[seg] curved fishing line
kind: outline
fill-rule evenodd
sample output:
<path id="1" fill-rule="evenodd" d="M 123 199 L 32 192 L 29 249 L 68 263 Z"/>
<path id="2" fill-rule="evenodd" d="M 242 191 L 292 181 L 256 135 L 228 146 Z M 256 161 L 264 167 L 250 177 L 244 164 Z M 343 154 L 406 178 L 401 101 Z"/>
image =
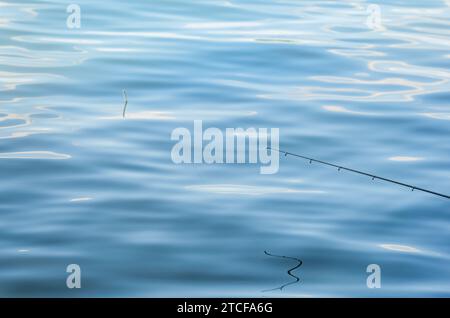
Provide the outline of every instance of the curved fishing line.
<path id="1" fill-rule="evenodd" d="M 266 251 L 264 251 L 265 254 L 269 256 L 287 259 L 293 260 L 298 262 L 298 264 L 287 271 L 288 275 L 294 278 L 295 280 L 296 281 L 289 282 L 280 286 L 280 287 L 275 288 L 266 290 L 261 291 L 263 292 L 267 292 L 276 290 L 280 290 L 281 291 L 287 286 L 298 283 L 300 281 L 299 277 L 295 276 L 292 272 L 293 271 L 301 266 L 303 263 L 300 259 L 292 257 L 272 254 Z"/>
<path id="2" fill-rule="evenodd" d="M 314 162 L 333 167 L 338 168 L 338 171 L 344 170 L 362 175 L 370 177 L 374 180 L 376 179 L 384 181 L 406 187 L 411 189 L 411 191 L 417 190 L 445 198 L 450 199 L 450 196 L 440 193 L 412 185 L 386 178 L 375 175 L 361 171 L 341 166 L 312 158 L 293 153 L 281 150 L 275 148 L 267 147 L 268 150 L 273 150 L 282 153 L 286 156 L 290 155 L 296 157 L 308 160 L 310 164 Z"/>

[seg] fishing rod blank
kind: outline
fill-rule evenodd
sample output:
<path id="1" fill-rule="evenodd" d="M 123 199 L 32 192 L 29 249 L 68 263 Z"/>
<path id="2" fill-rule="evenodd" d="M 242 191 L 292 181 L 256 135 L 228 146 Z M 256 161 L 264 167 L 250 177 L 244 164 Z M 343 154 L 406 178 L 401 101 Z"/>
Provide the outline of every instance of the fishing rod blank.
<path id="1" fill-rule="evenodd" d="M 308 160 L 310 164 L 314 162 L 333 167 L 338 168 L 338 171 L 344 170 L 373 178 L 371 179 L 373 180 L 377 179 L 402 186 L 409 188 L 413 191 L 416 190 L 428 193 L 445 198 L 450 199 L 450 196 L 429 190 L 397 181 L 368 173 L 330 163 L 312 158 L 281 150 L 269 147 L 267 149 L 275 151 L 282 153 L 286 156 L 290 155 L 296 157 Z"/>

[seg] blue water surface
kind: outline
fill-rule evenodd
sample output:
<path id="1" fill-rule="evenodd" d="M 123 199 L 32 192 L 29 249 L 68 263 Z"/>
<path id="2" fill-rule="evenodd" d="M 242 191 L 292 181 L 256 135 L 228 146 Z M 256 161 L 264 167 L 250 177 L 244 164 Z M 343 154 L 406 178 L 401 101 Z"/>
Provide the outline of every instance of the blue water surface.
<path id="1" fill-rule="evenodd" d="M 260 174 L 259 164 L 175 165 L 171 158 L 171 132 L 177 127 L 193 128 L 193 120 L 202 120 L 205 127 L 280 128 L 280 148 L 445 193 L 450 194 L 450 1 L 426 0 L 365 1 L 219 0 L 75 1 L 81 7 L 81 28 L 67 28 L 67 1 L 1 0 L 0 13 L 0 297 L 25 296 L 89 297 L 93 296 L 184 297 L 307 297 L 450 296 L 450 200 L 290 157 L 280 156 L 280 168 L 277 174 Z M 69 289 L 66 285 L 68 264 L 81 266 L 81 289 Z M 381 289 L 367 288 L 368 264 L 381 266 Z M 304 263 L 293 272 L 301 281 L 281 289 L 272 289 L 294 280 L 286 271 L 298 264 L 292 259 L 267 256 L 264 252 L 301 259 Z M 376 26 L 368 22 L 375 4 L 379 10 Z M 129 96 L 125 120 L 122 116 L 124 88 Z"/>

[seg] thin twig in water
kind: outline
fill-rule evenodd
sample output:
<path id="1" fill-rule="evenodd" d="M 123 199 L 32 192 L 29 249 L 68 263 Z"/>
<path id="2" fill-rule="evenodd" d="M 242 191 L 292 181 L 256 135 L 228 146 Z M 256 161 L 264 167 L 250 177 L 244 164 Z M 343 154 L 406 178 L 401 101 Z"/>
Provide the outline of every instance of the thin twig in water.
<path id="1" fill-rule="evenodd" d="M 123 113 L 123 118 L 125 118 L 126 110 L 128 102 L 127 93 L 125 89 L 123 91 L 124 104 Z"/>
<path id="2" fill-rule="evenodd" d="M 276 151 L 285 155 L 286 158 L 289 155 L 294 157 L 301 158 L 307 160 L 310 164 L 314 163 L 318 163 L 324 165 L 330 166 L 338 169 L 338 171 L 344 170 L 347 171 L 370 177 L 373 180 L 380 180 L 399 185 L 408 188 L 412 191 L 416 190 L 428 193 L 448 199 L 450 199 L 450 195 L 440 193 L 419 187 L 390 179 L 375 175 L 365 172 L 353 169 L 316 159 L 297 154 L 278 149 L 267 147 L 268 150 Z"/>

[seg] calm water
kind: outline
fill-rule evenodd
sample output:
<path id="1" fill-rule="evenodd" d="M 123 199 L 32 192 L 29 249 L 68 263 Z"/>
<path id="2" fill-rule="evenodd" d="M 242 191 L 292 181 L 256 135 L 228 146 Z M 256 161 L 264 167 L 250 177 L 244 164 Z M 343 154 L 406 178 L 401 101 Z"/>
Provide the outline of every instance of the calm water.
<path id="1" fill-rule="evenodd" d="M 380 1 L 381 23 L 372 28 L 367 23 L 369 1 L 230 0 L 174 1 L 75 1 L 81 8 L 81 29 L 70 29 L 66 27 L 67 1 L 0 1 L 0 292 L 0 296 L 253 296 L 257 297 L 390 296 L 450 296 L 450 201 L 444 199 L 288 157 L 282 157 L 278 174 L 260 175 L 258 165 L 175 165 L 171 159 L 171 131 L 178 126 L 192 129 L 193 121 L 200 118 L 207 127 L 280 127 L 280 148 L 378 174 L 448 194 L 450 190 L 450 1 Z M 373 263 L 382 266 L 382 289 L 366 288 L 366 266 Z M 82 271 L 82 289 L 66 288 L 66 265 L 79 264 Z M 301 259 L 304 264 L 293 272 L 301 280 L 280 290 L 266 291 L 294 280 L 285 272 L 297 264 L 294 260 L 266 256 L 263 251 Z M 122 119 L 122 89 L 128 92 L 127 119 Z"/>

